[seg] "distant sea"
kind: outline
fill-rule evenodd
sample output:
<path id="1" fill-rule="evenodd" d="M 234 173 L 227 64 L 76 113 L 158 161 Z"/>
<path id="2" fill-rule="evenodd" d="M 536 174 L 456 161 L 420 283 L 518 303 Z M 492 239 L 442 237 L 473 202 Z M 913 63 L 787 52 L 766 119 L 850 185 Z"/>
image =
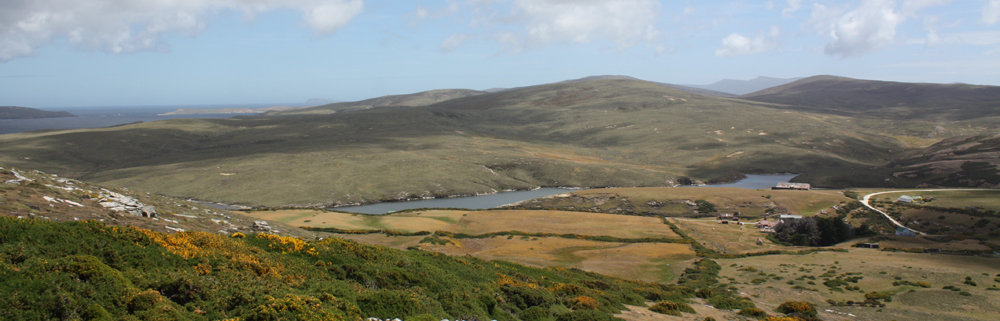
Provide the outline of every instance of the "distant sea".
<path id="1" fill-rule="evenodd" d="M 50 111 L 66 111 L 79 117 L 29 119 L 6 119 L 0 120 L 0 134 L 6 134 L 40 130 L 79 129 L 108 127 L 138 122 L 149 122 L 169 119 L 186 118 L 227 118 L 242 115 L 252 115 L 250 114 L 206 114 L 174 115 L 158 116 L 161 114 L 181 109 L 261 108 L 276 106 L 296 106 L 302 104 L 241 104 L 237 105 L 190 105 L 168 106 L 145 106 L 131 107 L 127 106 L 109 107 L 78 107 L 56 108 L 37 108 Z"/>

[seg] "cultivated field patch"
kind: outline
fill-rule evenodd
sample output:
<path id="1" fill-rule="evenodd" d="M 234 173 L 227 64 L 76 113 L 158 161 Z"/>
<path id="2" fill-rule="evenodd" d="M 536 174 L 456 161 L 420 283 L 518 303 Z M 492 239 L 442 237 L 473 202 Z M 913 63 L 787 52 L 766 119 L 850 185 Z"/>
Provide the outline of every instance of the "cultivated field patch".
<path id="1" fill-rule="evenodd" d="M 501 210 L 491 210 L 487 211 L 472 211 L 461 217 L 457 224 L 449 226 L 446 230 L 450 232 L 470 234 L 475 235 L 495 232 L 516 231 L 532 233 L 579 234 L 577 235 L 609 236 L 624 238 L 680 238 L 677 234 L 670 230 L 669 226 L 665 225 L 660 218 L 563 211 Z"/>
<path id="2" fill-rule="evenodd" d="M 664 282 L 674 279 L 686 264 L 678 264 L 695 256 L 689 245 L 668 243 L 631 243 L 603 242 L 553 237 L 530 237 L 499 236 L 485 239 L 462 239 L 440 238 L 449 242 L 442 244 L 420 243 L 419 248 L 451 255 L 470 255 L 489 260 L 495 259 L 515 262 L 531 266 L 541 267 L 556 266 L 579 269 L 625 278 Z"/>

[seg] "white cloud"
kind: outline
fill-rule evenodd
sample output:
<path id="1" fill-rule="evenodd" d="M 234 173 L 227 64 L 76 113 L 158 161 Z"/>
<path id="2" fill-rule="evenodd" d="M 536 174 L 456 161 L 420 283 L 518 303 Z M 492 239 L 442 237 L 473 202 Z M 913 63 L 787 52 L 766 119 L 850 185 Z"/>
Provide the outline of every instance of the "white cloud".
<path id="1" fill-rule="evenodd" d="M 513 4 L 514 20 L 523 24 L 524 32 L 521 36 L 525 39 L 524 43 L 533 46 L 538 46 L 554 43 L 589 43 L 599 39 L 605 39 L 616 43 L 622 47 L 630 47 L 637 43 L 655 40 L 659 33 L 654 24 L 658 18 L 661 7 L 659 1 L 647 0 L 616 0 L 606 1 L 584 0 L 515 0 Z"/>
<path id="2" fill-rule="evenodd" d="M 470 39 L 470 36 L 466 34 L 453 34 L 447 38 L 441 43 L 440 48 L 443 52 L 447 53 L 453 51 L 458 47 L 462 45 Z"/>
<path id="3" fill-rule="evenodd" d="M 825 46 L 824 52 L 829 55 L 838 55 L 844 57 L 855 57 L 880 48 L 892 42 L 896 34 L 896 29 L 906 18 L 895 11 L 895 3 L 890 0 L 871 0 L 865 2 L 859 7 L 845 14 L 836 9 L 831 9 L 819 4 L 814 4 L 814 9 L 810 23 L 822 33 L 834 39 Z"/>
<path id="4" fill-rule="evenodd" d="M 191 36 L 201 33 L 212 16 L 225 9 L 240 11 L 247 17 L 278 8 L 289 8 L 301 11 L 306 24 L 321 34 L 331 33 L 345 25 L 363 10 L 363 0 L 163 0 L 153 1 L 107 0 L 70 1 L 62 0 L 3 0 L 0 16 L 0 62 L 32 55 L 37 48 L 50 42 L 55 38 L 64 37 L 69 43 L 85 49 L 122 53 L 152 50 L 167 50 L 168 46 L 163 40 L 164 35 L 174 33 Z"/>
<path id="5" fill-rule="evenodd" d="M 460 11 L 459 4 L 454 2 L 449 2 L 448 6 L 436 10 L 432 10 L 426 7 L 420 6 L 412 13 L 409 15 L 414 18 L 410 26 L 414 26 L 420 21 L 428 19 L 438 19 L 458 13 Z"/>
<path id="6" fill-rule="evenodd" d="M 905 15 L 913 15 L 917 11 L 926 7 L 937 6 L 944 5 L 952 2 L 955 0 L 903 0 L 901 12 Z"/>
<path id="7" fill-rule="evenodd" d="M 787 5 L 782 11 L 782 15 L 787 17 L 791 16 L 801 8 L 801 0 L 789 0 L 787 1 Z"/>
<path id="8" fill-rule="evenodd" d="M 763 36 L 758 36 L 752 39 L 741 35 L 737 33 L 733 33 L 722 40 L 722 44 L 720 48 L 715 51 L 716 56 L 727 56 L 731 57 L 755 54 L 764 52 L 774 48 L 775 45 L 766 40 Z M 775 32 L 773 28 L 771 32 Z"/>
<path id="9" fill-rule="evenodd" d="M 1000 21 L 1000 0 L 991 0 L 982 8 L 982 21 L 988 25 L 991 25 L 999 21 Z"/>

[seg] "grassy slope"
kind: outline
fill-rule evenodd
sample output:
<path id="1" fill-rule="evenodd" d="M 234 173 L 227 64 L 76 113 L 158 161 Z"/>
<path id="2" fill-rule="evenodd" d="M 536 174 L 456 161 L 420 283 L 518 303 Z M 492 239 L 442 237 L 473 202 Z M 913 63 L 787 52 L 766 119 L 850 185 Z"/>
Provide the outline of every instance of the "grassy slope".
<path id="1" fill-rule="evenodd" d="M 878 132 L 885 128 L 842 116 L 797 112 L 739 100 L 700 96 L 637 80 L 599 80 L 530 87 L 454 99 L 424 107 L 373 110 L 325 115 L 286 116 L 198 120 L 173 120 L 100 129 L 0 135 L 0 162 L 125 187 L 132 187 L 168 195 L 250 205 L 280 206 L 284 205 L 315 206 L 486 192 L 542 186 L 669 186 L 684 176 L 705 180 L 734 180 L 742 173 L 801 172 L 827 186 L 874 185 L 882 179 L 861 175 L 822 181 L 828 174 L 867 169 L 886 162 L 905 147 L 903 141 Z"/>

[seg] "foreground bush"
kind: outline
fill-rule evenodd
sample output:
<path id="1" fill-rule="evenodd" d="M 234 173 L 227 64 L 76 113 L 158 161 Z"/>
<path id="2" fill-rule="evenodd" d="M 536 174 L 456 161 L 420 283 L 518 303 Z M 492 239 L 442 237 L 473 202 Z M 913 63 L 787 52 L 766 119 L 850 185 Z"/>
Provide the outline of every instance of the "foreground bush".
<path id="1" fill-rule="evenodd" d="M 783 313 L 790 316 L 795 316 L 816 317 L 817 311 L 813 305 L 807 302 L 793 301 L 787 301 L 781 304 L 776 310 L 778 312 Z"/>
<path id="2" fill-rule="evenodd" d="M 695 310 L 687 304 L 668 301 L 660 301 L 649 308 L 649 310 L 660 313 L 665 314 L 677 316 L 682 316 L 681 312 L 695 313 Z"/>

